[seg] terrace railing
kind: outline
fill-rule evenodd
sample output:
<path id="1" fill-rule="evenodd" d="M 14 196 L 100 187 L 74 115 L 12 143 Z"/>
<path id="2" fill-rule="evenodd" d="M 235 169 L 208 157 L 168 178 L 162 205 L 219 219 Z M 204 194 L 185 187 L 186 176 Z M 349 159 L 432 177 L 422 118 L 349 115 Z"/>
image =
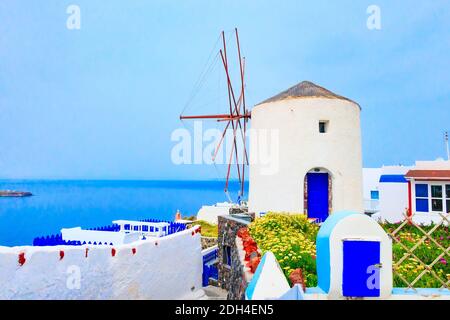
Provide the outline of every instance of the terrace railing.
<path id="1" fill-rule="evenodd" d="M 66 241 L 62 239 L 62 235 L 60 232 L 59 234 L 47 235 L 48 236 L 37 237 L 33 239 L 33 246 L 51 246 L 66 245 L 70 245 L 75 246 L 84 244 L 80 241 Z M 119 232 L 120 226 L 115 224 L 111 224 L 113 225 L 104 226 L 100 227 L 90 228 L 87 230 L 100 231 Z"/>
<path id="2" fill-rule="evenodd" d="M 407 288 L 415 291 L 420 281 L 430 284 L 431 281 L 442 289 L 450 289 L 450 275 L 448 269 L 450 261 L 450 245 L 442 245 L 443 241 L 449 243 L 449 239 L 448 226 L 450 226 L 450 213 L 445 214 L 439 213 L 440 217 L 439 222 L 427 227 L 416 223 L 412 217 L 407 217 L 394 231 L 387 230 L 389 235 L 393 241 L 393 246 L 397 246 L 399 253 L 404 253 L 396 257 L 394 253 L 393 270 L 394 278 L 400 279 Z M 446 235 L 438 237 L 433 236 L 441 228 L 447 230 Z M 407 265 L 408 261 L 414 262 L 414 267 Z M 425 252 L 425 254 L 421 254 L 417 251 Z M 406 275 L 409 269 L 410 274 Z M 447 271 L 438 271 L 444 269 Z M 447 222 L 447 227 L 444 226 Z M 425 277 L 429 278 L 426 281 Z"/>
<path id="3" fill-rule="evenodd" d="M 165 222 L 169 223 L 167 235 L 173 234 L 178 232 L 183 231 L 187 228 L 186 224 L 169 221 L 164 221 L 153 219 L 142 219 L 141 222 L 153 222 L 157 223 L 161 222 Z"/>
<path id="4" fill-rule="evenodd" d="M 86 244 L 86 242 L 76 241 L 66 241 L 62 239 L 62 234 L 61 233 L 40 237 L 34 238 L 33 242 L 33 246 L 47 246 L 70 245 L 74 246 Z M 163 221 L 155 219 L 143 219 L 142 222 L 154 222 L 156 223 L 161 222 L 165 222 L 169 223 L 169 224 L 166 236 L 172 234 L 182 231 L 186 229 L 186 225 L 181 223 L 174 222 L 168 221 Z M 87 230 L 100 231 L 104 231 L 117 232 L 120 230 L 120 226 L 116 224 L 106 226 L 87 229 Z M 97 245 L 97 243 L 92 243 L 87 243 Z"/>
<path id="5" fill-rule="evenodd" d="M 217 245 L 209 249 L 202 251 L 203 268 L 202 279 L 202 285 L 205 287 L 209 285 L 209 280 L 213 278 L 216 282 L 218 279 L 218 271 L 216 263 L 217 263 L 218 255 L 218 249 Z"/>

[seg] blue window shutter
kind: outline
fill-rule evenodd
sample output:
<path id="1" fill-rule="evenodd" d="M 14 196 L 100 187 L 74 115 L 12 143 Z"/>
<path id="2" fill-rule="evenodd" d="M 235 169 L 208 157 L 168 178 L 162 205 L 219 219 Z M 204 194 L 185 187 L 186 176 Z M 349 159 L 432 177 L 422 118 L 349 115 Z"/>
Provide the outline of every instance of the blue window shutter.
<path id="1" fill-rule="evenodd" d="M 419 212 L 429 212 L 429 210 L 428 199 L 416 199 L 416 211 Z"/>
<path id="2" fill-rule="evenodd" d="M 428 198 L 428 184 L 417 184 L 416 183 L 415 188 L 416 197 L 427 198 Z"/>

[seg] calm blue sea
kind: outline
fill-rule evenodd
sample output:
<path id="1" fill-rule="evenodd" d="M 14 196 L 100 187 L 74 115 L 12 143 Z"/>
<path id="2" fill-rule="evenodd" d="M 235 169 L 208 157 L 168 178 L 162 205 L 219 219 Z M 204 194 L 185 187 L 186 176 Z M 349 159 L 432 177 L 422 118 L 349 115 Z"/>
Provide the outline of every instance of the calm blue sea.
<path id="1" fill-rule="evenodd" d="M 223 191 L 224 181 L 118 181 L 24 180 L 0 180 L 0 190 L 12 190 L 29 191 L 33 193 L 33 197 L 19 198 L 0 198 L 0 246 L 31 245 L 33 237 L 59 233 L 61 228 L 80 226 L 86 228 L 108 225 L 115 219 L 137 219 L 152 218 L 168 220 L 173 220 L 177 209 L 185 216 L 195 215 L 202 205 L 228 201 Z M 230 192 L 235 198 L 237 195 L 238 183 L 232 182 L 230 186 Z"/>

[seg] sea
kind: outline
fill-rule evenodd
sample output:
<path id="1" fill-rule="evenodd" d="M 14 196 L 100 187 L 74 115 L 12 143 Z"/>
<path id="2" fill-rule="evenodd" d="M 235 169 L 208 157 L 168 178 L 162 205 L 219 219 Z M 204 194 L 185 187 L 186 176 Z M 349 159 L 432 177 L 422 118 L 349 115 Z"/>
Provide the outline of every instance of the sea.
<path id="1" fill-rule="evenodd" d="M 79 227 L 88 228 L 111 225 L 113 220 L 119 219 L 136 220 L 152 218 L 173 221 L 178 209 L 184 217 L 195 215 L 202 206 L 228 201 L 228 198 L 224 192 L 225 181 L 215 180 L 203 181 L 145 180 L 139 181 L 119 180 L 0 180 L 0 190 L 9 190 L 28 191 L 34 194 L 30 197 L 16 198 L 0 197 L 0 246 L 31 245 L 35 237 L 60 233 L 61 228 Z M 231 198 L 236 201 L 239 187 L 238 181 L 231 181 L 229 189 Z"/>

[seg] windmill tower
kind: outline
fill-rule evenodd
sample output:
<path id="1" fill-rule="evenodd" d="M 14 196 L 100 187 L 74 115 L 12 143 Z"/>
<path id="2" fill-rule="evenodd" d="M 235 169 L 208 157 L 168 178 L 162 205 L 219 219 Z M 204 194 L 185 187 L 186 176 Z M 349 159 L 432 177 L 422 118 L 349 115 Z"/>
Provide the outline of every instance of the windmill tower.
<path id="1" fill-rule="evenodd" d="M 304 81 L 252 108 L 252 130 L 256 135 L 251 135 L 250 146 L 250 165 L 249 210 L 257 214 L 269 211 L 307 213 L 309 217 L 324 221 L 331 212 L 346 210 L 363 212 L 362 161 L 360 119 L 360 106 L 351 100 L 336 94 L 311 82 Z M 276 132 L 278 137 L 267 150 L 272 151 L 270 159 L 271 170 L 266 170 L 267 162 L 260 161 L 259 149 L 267 149 L 267 139 L 259 140 L 258 132 Z"/>
<path id="2" fill-rule="evenodd" d="M 231 80 L 225 36 L 222 31 L 222 48 L 219 53 L 226 76 L 228 96 L 228 113 L 210 115 L 180 116 L 181 120 L 215 120 L 225 124 L 223 135 L 217 146 L 213 159 L 222 144 L 226 131 L 231 127 L 233 134 L 233 147 L 229 155 L 225 189 L 227 194 L 232 163 L 231 159 L 235 159 L 235 167 L 240 185 L 240 197 L 244 196 L 245 166 L 250 164 L 249 179 L 249 211 L 257 214 L 269 211 L 307 213 L 309 217 L 324 221 L 332 211 L 349 210 L 363 212 L 362 161 L 360 119 L 360 106 L 355 102 L 310 82 L 305 81 L 253 107 L 251 113 L 247 108 L 245 98 L 245 59 L 241 57 L 238 33 L 235 29 L 240 83 L 236 90 Z M 276 148 L 272 149 L 271 156 L 275 170 L 268 170 L 261 156 L 261 150 L 267 151 L 268 139 L 261 139 L 261 133 L 276 132 L 278 139 L 275 143 Z M 250 138 L 250 156 L 247 152 L 246 141 L 247 126 L 251 118 L 252 124 Z M 236 144 L 240 138 L 244 144 L 240 152 Z"/>

